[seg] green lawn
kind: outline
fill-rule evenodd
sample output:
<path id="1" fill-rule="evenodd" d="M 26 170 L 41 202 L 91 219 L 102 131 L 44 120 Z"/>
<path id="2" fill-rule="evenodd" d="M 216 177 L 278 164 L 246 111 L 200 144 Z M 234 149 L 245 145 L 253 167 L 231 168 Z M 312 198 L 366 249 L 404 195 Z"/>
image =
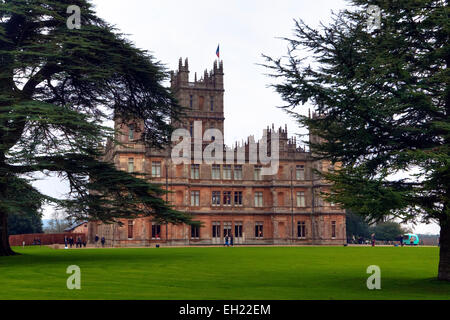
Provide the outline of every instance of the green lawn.
<path id="1" fill-rule="evenodd" d="M 218 299 L 450 299 L 450 283 L 442 283 L 435 280 L 438 260 L 438 248 L 404 247 L 268 247 L 200 248 L 91 249 L 73 250 L 57 250 L 37 248 L 14 248 L 23 255 L 11 257 L 0 257 L 0 299 L 205 299 L 209 300 Z M 81 268 L 82 276 L 81 290 L 67 290 L 66 285 L 66 268 L 70 265 L 77 265 Z M 378 265 L 381 269 L 381 290 L 368 290 L 366 286 L 366 268 L 370 265 Z"/>

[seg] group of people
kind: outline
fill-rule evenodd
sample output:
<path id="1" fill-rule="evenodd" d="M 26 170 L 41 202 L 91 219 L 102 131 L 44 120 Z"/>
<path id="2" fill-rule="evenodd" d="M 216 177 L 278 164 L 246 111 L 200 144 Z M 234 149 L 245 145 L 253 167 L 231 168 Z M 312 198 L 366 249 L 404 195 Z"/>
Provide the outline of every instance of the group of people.
<path id="1" fill-rule="evenodd" d="M 71 247 L 69 248 L 72 248 L 75 244 L 76 246 L 76 248 L 86 248 L 87 244 L 86 239 L 84 242 L 79 236 L 76 240 L 71 236 L 69 237 L 65 236 L 64 238 L 65 248 Z"/>
<path id="2" fill-rule="evenodd" d="M 233 246 L 233 236 L 226 236 L 225 238 L 225 242 L 224 246 L 230 247 L 228 246 Z"/>
<path id="3" fill-rule="evenodd" d="M 95 246 L 98 247 L 98 241 L 100 240 L 102 247 L 104 247 L 106 242 L 106 240 L 104 236 L 102 236 L 101 240 L 97 234 L 96 235 L 94 241 L 95 239 Z"/>
<path id="4" fill-rule="evenodd" d="M 75 242 L 75 239 L 71 236 L 69 237 L 65 236 L 64 239 L 65 247 L 68 248 L 70 247 L 71 249 L 75 244 L 76 248 L 86 248 L 87 246 L 87 241 L 85 240 L 83 241 L 81 237 L 78 237 Z M 104 247 L 106 242 L 105 236 L 100 239 L 98 235 L 96 235 L 94 241 L 95 239 L 95 246 L 98 247 L 99 240 L 101 243 L 102 247 Z"/>
<path id="5" fill-rule="evenodd" d="M 371 238 L 370 241 L 365 239 L 361 236 L 358 239 L 353 235 L 351 240 L 348 240 L 348 243 L 357 244 L 370 244 L 373 246 L 375 246 L 376 242 L 375 233 L 371 234 Z"/>

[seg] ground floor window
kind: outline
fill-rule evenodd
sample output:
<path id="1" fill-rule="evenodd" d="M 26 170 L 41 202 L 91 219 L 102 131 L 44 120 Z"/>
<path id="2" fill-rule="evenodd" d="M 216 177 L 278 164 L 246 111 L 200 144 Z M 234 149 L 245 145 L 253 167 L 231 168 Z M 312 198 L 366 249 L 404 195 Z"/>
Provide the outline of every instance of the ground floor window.
<path id="1" fill-rule="evenodd" d="M 232 231 L 231 233 L 232 227 L 232 223 L 230 222 L 224 222 L 224 231 L 223 233 L 224 237 L 232 236 Z"/>
<path id="2" fill-rule="evenodd" d="M 303 221 L 299 221 L 297 226 L 297 230 L 298 238 L 306 238 L 306 223 Z"/>
<path id="3" fill-rule="evenodd" d="M 213 222 L 212 227 L 212 237 L 215 238 L 220 238 L 220 233 L 221 235 L 220 228 L 220 222 Z"/>
<path id="4" fill-rule="evenodd" d="M 336 238 L 336 221 L 332 221 L 331 224 L 331 236 L 332 238 Z"/>
<path id="5" fill-rule="evenodd" d="M 191 239 L 199 239 L 200 237 L 200 226 L 196 225 L 192 225 L 191 228 Z"/>
<path id="6" fill-rule="evenodd" d="M 255 227 L 255 237 L 258 238 L 263 238 L 263 222 L 256 222 Z"/>
<path id="7" fill-rule="evenodd" d="M 152 224 L 152 239 L 160 239 L 161 231 L 161 226 L 157 224 Z"/>
<path id="8" fill-rule="evenodd" d="M 235 222 L 235 237 L 237 238 L 241 238 L 242 236 L 242 231 L 243 223 L 241 222 Z"/>
<path id="9" fill-rule="evenodd" d="M 133 230 L 134 224 L 133 220 L 129 220 L 128 223 L 128 239 L 133 239 Z"/>

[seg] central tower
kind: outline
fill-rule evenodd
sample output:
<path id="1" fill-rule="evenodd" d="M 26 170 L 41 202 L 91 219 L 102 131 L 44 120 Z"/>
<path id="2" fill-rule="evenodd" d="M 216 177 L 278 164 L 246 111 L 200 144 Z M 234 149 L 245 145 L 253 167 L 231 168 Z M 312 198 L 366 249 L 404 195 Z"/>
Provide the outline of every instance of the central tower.
<path id="1" fill-rule="evenodd" d="M 212 71 L 205 70 L 203 75 L 198 81 L 196 72 L 193 83 L 189 81 L 189 69 L 188 60 L 186 57 L 184 66 L 180 57 L 178 70 L 171 73 L 171 87 L 181 106 L 185 108 L 183 116 L 178 123 L 174 123 L 174 127 L 183 128 L 187 129 L 193 138 L 193 127 L 195 121 L 202 121 L 202 136 L 207 129 L 218 129 L 224 136 L 224 103 L 223 62 L 215 60 Z"/>

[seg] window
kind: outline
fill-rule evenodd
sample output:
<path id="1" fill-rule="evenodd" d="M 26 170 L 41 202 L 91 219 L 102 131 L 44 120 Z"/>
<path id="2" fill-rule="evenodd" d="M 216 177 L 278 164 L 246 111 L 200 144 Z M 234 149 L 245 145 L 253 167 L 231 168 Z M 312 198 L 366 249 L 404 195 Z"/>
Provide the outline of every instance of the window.
<path id="1" fill-rule="evenodd" d="M 134 158 L 129 158 L 128 161 L 128 172 L 134 172 Z"/>
<path id="2" fill-rule="evenodd" d="M 200 237 L 200 226 L 198 225 L 192 225 L 191 228 L 191 239 L 199 239 Z"/>
<path id="3" fill-rule="evenodd" d="M 336 238 L 336 221 L 332 221 L 331 224 L 331 236 L 332 238 Z"/>
<path id="4" fill-rule="evenodd" d="M 193 122 L 190 122 L 189 127 L 190 135 L 192 138 L 193 134 Z"/>
<path id="5" fill-rule="evenodd" d="M 190 95 L 190 109 L 194 108 L 193 107 L 193 95 Z"/>
<path id="6" fill-rule="evenodd" d="M 232 236 L 232 231 L 231 233 L 232 227 L 232 223 L 230 222 L 224 222 L 224 229 L 223 236 L 225 237 Z"/>
<path id="7" fill-rule="evenodd" d="M 226 180 L 230 180 L 231 178 L 232 171 L 231 166 L 232 165 L 224 165 L 223 168 L 223 179 Z"/>
<path id="8" fill-rule="evenodd" d="M 214 98 L 212 95 L 210 98 L 210 110 L 213 111 L 214 111 Z"/>
<path id="9" fill-rule="evenodd" d="M 262 207 L 263 205 L 263 193 L 261 192 L 255 192 L 254 198 L 255 202 L 255 207 Z"/>
<path id="10" fill-rule="evenodd" d="M 191 179 L 199 179 L 199 164 L 194 164 L 192 165 L 191 166 Z"/>
<path id="11" fill-rule="evenodd" d="M 242 206 L 242 191 L 235 191 L 234 194 L 234 204 L 237 206 Z"/>
<path id="12" fill-rule="evenodd" d="M 213 191 L 212 194 L 212 206 L 220 206 L 220 200 L 221 192 L 219 191 Z"/>
<path id="13" fill-rule="evenodd" d="M 134 224 L 133 220 L 128 220 L 128 239 L 133 239 L 133 230 Z"/>
<path id="14" fill-rule="evenodd" d="M 157 224 L 152 224 L 152 239 L 160 239 L 161 231 L 161 226 Z"/>
<path id="15" fill-rule="evenodd" d="M 296 168 L 296 180 L 305 180 L 305 169 L 304 165 L 297 165 Z"/>
<path id="16" fill-rule="evenodd" d="M 223 194 L 223 205 L 226 206 L 231 206 L 231 191 L 224 191 Z"/>
<path id="17" fill-rule="evenodd" d="M 298 238 L 306 238 L 306 223 L 303 221 L 299 221 L 297 227 L 297 234 Z"/>
<path id="18" fill-rule="evenodd" d="M 191 206 L 199 206 L 200 191 L 191 191 Z"/>
<path id="19" fill-rule="evenodd" d="M 242 232 L 243 222 L 235 222 L 235 237 L 240 238 L 242 237 Z"/>
<path id="20" fill-rule="evenodd" d="M 152 176 L 155 177 L 161 177 L 161 162 L 152 162 Z"/>
<path id="21" fill-rule="evenodd" d="M 234 179 L 237 180 L 242 180 L 242 165 L 238 165 L 234 166 Z"/>
<path id="22" fill-rule="evenodd" d="M 305 192 L 297 192 L 296 197 L 297 207 L 305 207 Z"/>
<path id="23" fill-rule="evenodd" d="M 255 237 L 258 238 L 263 238 L 263 222 L 256 222 L 255 227 Z"/>
<path id="24" fill-rule="evenodd" d="M 128 139 L 131 140 L 135 139 L 134 138 L 134 135 L 135 129 L 133 124 L 129 125 L 128 135 Z"/>
<path id="25" fill-rule="evenodd" d="M 212 225 L 212 237 L 215 238 L 220 238 L 220 233 L 221 235 L 220 228 L 220 224 L 221 226 L 220 222 L 213 222 Z"/>
<path id="26" fill-rule="evenodd" d="M 254 169 L 254 180 L 261 180 L 261 166 L 255 166 Z"/>
<path id="27" fill-rule="evenodd" d="M 220 165 L 212 165 L 212 179 L 219 180 L 220 180 Z"/>

